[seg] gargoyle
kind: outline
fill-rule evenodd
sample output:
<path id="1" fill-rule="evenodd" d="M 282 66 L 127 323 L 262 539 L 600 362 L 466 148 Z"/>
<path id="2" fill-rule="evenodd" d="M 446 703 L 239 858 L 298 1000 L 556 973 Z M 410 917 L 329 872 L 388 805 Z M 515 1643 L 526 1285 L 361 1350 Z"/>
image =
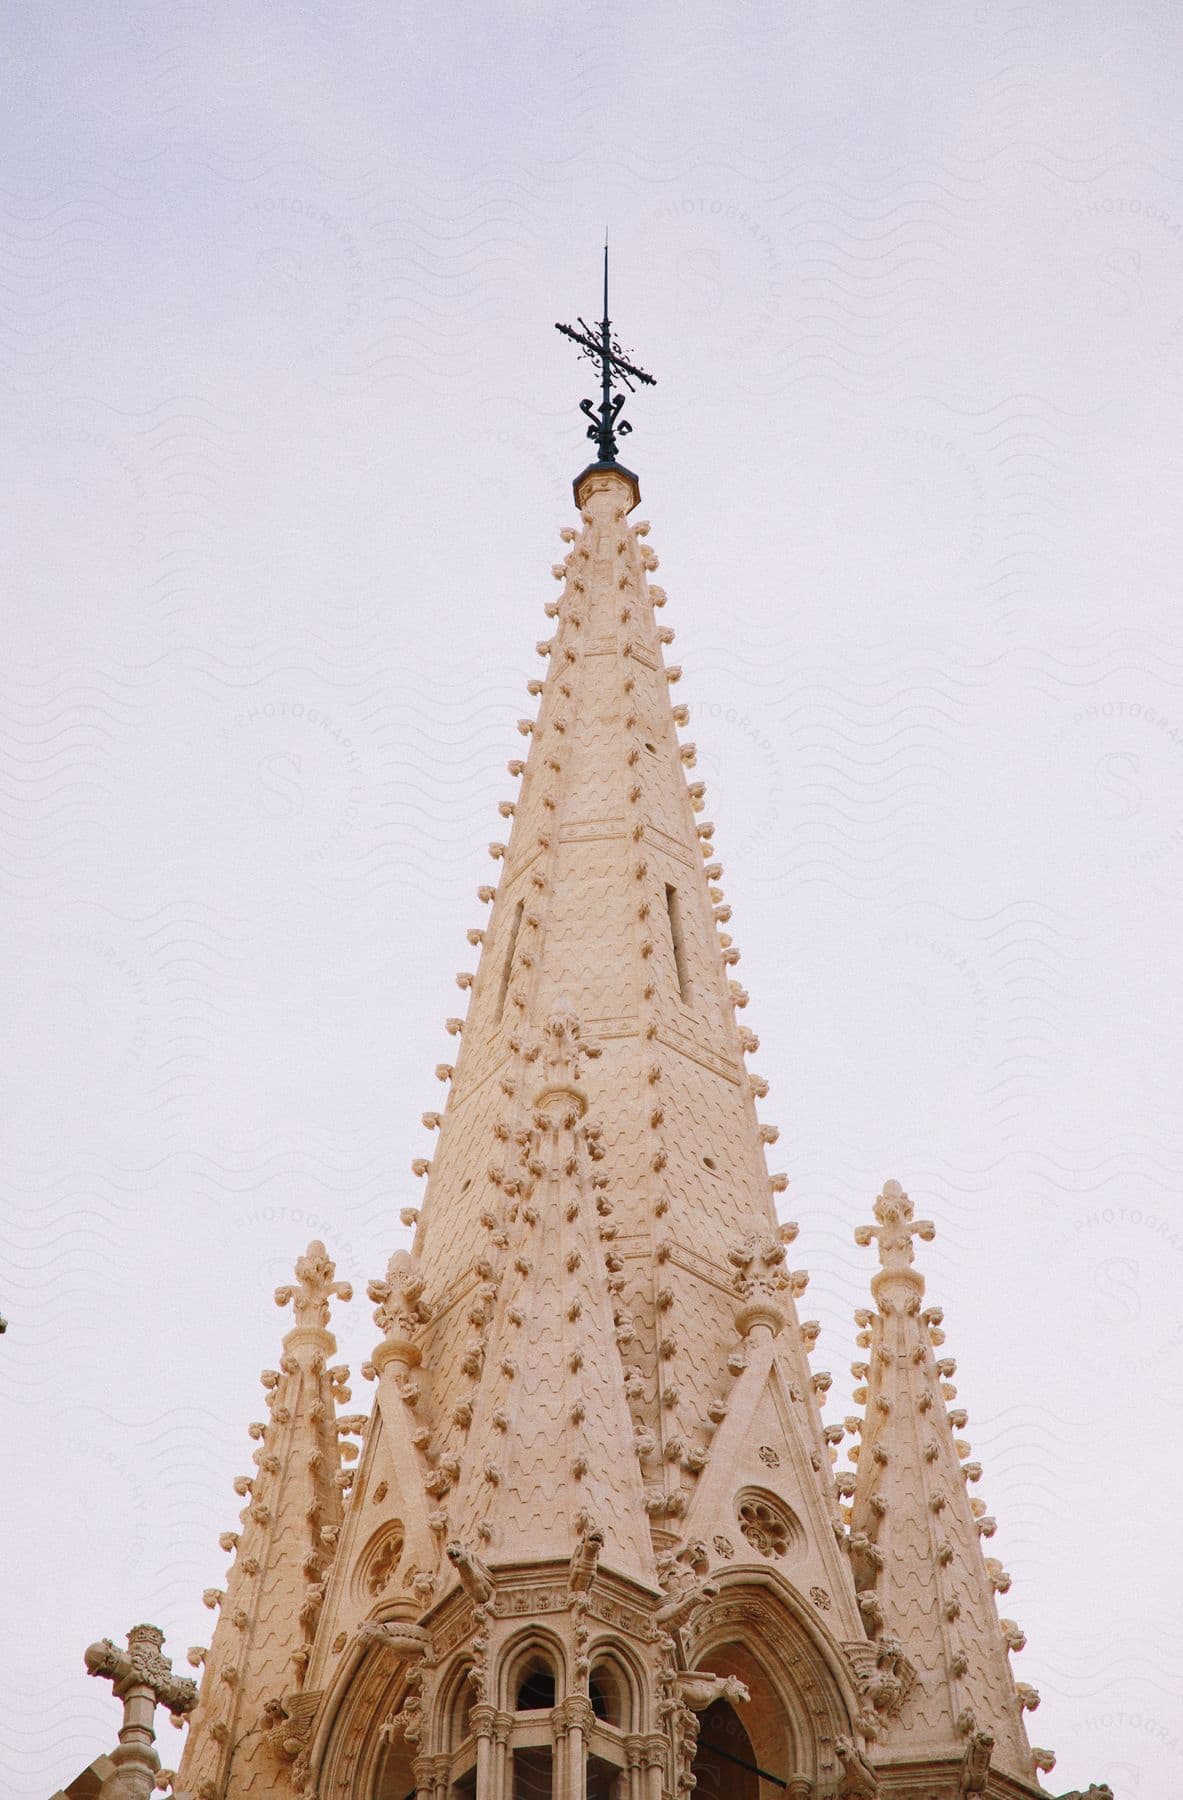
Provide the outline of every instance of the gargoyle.
<path id="1" fill-rule="evenodd" d="M 877 1778 L 873 1770 L 848 1737 L 841 1735 L 835 1739 L 835 1750 L 843 1766 L 838 1789 L 839 1800 L 876 1800 L 879 1791 Z"/>
<path id="2" fill-rule="evenodd" d="M 292 1721 L 285 1703 L 278 1696 L 265 1701 L 261 1726 L 261 1744 L 280 1763 L 292 1763 L 305 1746 L 306 1736 Z"/>
<path id="3" fill-rule="evenodd" d="M 974 1730 L 967 1745 L 961 1768 L 959 1791 L 962 1796 L 980 1795 L 985 1792 L 990 1770 L 991 1754 L 995 1743 L 994 1734 L 988 1729 L 980 1728 Z"/>
<path id="4" fill-rule="evenodd" d="M 430 1640 L 427 1632 L 417 1625 L 399 1620 L 377 1621 L 368 1619 L 358 1627 L 357 1642 L 380 1644 L 394 1651 L 397 1656 L 405 1660 L 418 1659 L 426 1654 L 430 1646 Z"/>
<path id="5" fill-rule="evenodd" d="M 687 1563 L 697 1577 L 704 1578 L 709 1574 L 710 1558 L 706 1545 L 700 1540 L 696 1540 L 684 1546 L 678 1553 L 678 1560 Z"/>
<path id="6" fill-rule="evenodd" d="M 718 1583 L 713 1581 L 699 1581 L 658 1609 L 654 1616 L 656 1624 L 668 1633 L 680 1629 L 703 1604 L 717 1596 L 719 1589 Z"/>
<path id="7" fill-rule="evenodd" d="M 696 1672 L 678 1674 L 678 1695 L 683 1704 L 695 1712 L 701 1712 L 718 1700 L 722 1699 L 733 1705 L 750 1701 L 750 1692 L 744 1683 L 732 1676 L 721 1676 L 706 1672 Z"/>
<path id="8" fill-rule="evenodd" d="M 452 1542 L 447 1547 L 447 1557 L 456 1570 L 462 1586 L 470 1598 L 477 1604 L 486 1604 L 493 1598 L 494 1588 L 490 1573 L 483 1563 L 460 1542 Z"/>
<path id="9" fill-rule="evenodd" d="M 569 1592 L 584 1592 L 590 1587 L 596 1571 L 604 1540 L 604 1533 L 598 1526 L 589 1522 L 583 1527 L 570 1560 L 568 1579 Z"/>

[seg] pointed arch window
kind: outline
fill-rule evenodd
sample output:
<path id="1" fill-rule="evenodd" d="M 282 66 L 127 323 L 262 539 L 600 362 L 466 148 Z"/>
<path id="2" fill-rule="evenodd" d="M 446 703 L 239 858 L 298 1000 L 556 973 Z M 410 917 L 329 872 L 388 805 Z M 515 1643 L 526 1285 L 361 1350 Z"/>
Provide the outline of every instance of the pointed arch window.
<path id="1" fill-rule="evenodd" d="M 530 1662 L 520 1675 L 514 1702 L 516 1711 L 548 1711 L 554 1707 L 556 1698 L 556 1684 L 553 1670 L 541 1657 Z"/>

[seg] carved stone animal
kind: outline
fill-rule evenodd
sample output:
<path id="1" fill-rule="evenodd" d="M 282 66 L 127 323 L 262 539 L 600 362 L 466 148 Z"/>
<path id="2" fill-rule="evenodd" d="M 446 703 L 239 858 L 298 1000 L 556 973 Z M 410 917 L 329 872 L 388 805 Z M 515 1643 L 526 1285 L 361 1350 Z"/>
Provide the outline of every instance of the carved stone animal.
<path id="1" fill-rule="evenodd" d="M 750 1700 L 750 1693 L 745 1684 L 734 1677 L 696 1671 L 689 1674 L 679 1674 L 678 1689 L 681 1701 L 694 1712 L 701 1712 L 721 1698 L 732 1705 L 746 1703 Z"/>
<path id="2" fill-rule="evenodd" d="M 447 1545 L 447 1557 L 454 1567 L 465 1591 L 475 1603 L 484 1604 L 492 1599 L 494 1590 L 490 1573 L 483 1563 L 458 1541 Z"/>

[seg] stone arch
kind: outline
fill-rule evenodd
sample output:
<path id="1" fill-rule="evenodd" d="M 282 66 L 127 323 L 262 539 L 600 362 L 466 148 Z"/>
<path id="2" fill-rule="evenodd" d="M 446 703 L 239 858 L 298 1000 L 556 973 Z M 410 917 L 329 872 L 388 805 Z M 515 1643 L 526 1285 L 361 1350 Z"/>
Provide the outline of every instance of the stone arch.
<path id="1" fill-rule="evenodd" d="M 397 1793 L 397 1784 L 420 1748 L 399 1734 L 390 1742 L 382 1731 L 387 1721 L 399 1715 L 408 1696 L 408 1663 L 394 1662 L 381 1649 L 356 1642 L 346 1653 L 343 1662 L 326 1695 L 321 1721 L 312 1750 L 311 1771 L 314 1783 L 324 1792 L 347 1792 L 365 1800 L 402 1800 L 409 1787 Z"/>
<path id="2" fill-rule="evenodd" d="M 760 1800 L 761 1781 L 757 1750 L 741 1717 L 746 1708 L 737 1708 L 721 1697 L 711 1704 L 698 1718 L 699 1734 L 692 1770 L 694 1776 L 696 1800 Z"/>
<path id="3" fill-rule="evenodd" d="M 767 1573 L 736 1571 L 733 1577 L 723 1577 L 721 1594 L 696 1617 L 687 1647 L 689 1666 L 721 1676 L 735 1676 L 748 1687 L 752 1700 L 733 1709 L 752 1748 L 754 1765 L 782 1782 L 803 1775 L 823 1791 L 840 1773 L 833 1746 L 840 1735 L 862 1746 L 859 1699 L 841 1648 L 829 1635 L 808 1603 L 772 1568 Z"/>
<path id="4" fill-rule="evenodd" d="M 643 1673 L 632 1656 L 618 1642 L 604 1637 L 591 1646 L 589 1657 L 588 1691 L 596 1716 L 623 1733 L 636 1733 L 647 1729 L 646 1685 Z"/>
<path id="5" fill-rule="evenodd" d="M 429 1741 L 437 1753 L 452 1753 L 471 1733 L 470 1713 L 476 1702 L 476 1693 L 471 1679 L 474 1667 L 471 1655 L 462 1652 L 442 1672 L 437 1683 Z"/>
<path id="6" fill-rule="evenodd" d="M 555 1702 L 567 1693 L 567 1668 L 564 1648 L 557 1636 L 542 1628 L 530 1627 L 510 1640 L 502 1651 L 494 1685 L 500 1707 L 507 1712 L 517 1712 L 517 1701 L 524 1682 L 536 1675 L 548 1671 L 553 1680 Z"/>
<path id="7" fill-rule="evenodd" d="M 406 1800 L 415 1793 L 416 1785 L 414 1766 L 418 1748 L 402 1740 L 389 1744 L 383 1745 L 375 1761 L 371 1786 L 356 1791 L 367 1793 L 371 1800 Z"/>

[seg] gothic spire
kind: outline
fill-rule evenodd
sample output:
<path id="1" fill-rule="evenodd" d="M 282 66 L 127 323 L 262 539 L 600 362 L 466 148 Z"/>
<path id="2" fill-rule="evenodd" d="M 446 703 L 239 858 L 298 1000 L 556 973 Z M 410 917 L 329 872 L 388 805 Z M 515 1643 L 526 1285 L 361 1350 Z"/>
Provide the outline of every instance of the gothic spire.
<path id="1" fill-rule="evenodd" d="M 448 1089 L 446 1106 L 422 1115 L 437 1147 L 411 1165 L 427 1185 L 413 1247 L 394 1283 L 414 1296 L 414 1317 L 401 1310 L 395 1348 L 373 1359 L 380 1389 L 351 1514 L 399 1519 L 406 1539 L 398 1582 L 381 1596 L 385 1616 L 448 1593 L 461 1569 L 449 1546 L 495 1572 L 528 1556 L 562 1562 L 593 1541 L 602 1566 L 657 1590 L 688 1533 L 715 1538 L 734 1565 L 784 1551 L 735 1507 L 735 1434 L 754 1459 L 748 1485 L 774 1497 L 777 1524 L 809 1541 L 810 1573 L 843 1636 L 859 1630 L 819 1403 L 827 1378 L 812 1378 L 794 1303 L 808 1278 L 788 1271 L 773 1198 L 786 1178 L 768 1175 L 764 1151 L 778 1133 L 755 1113 L 767 1085 L 743 1066 L 758 1040 L 735 1019 L 748 998 L 731 974 L 737 961 L 701 783 L 693 778 L 694 745 L 678 740 L 689 714 L 669 696 L 682 671 L 664 661 L 673 632 L 657 622 L 665 604 L 645 523 L 630 525 L 637 478 L 617 466 L 592 465 L 575 481 L 580 523 L 564 530 L 552 635 L 537 645 L 547 674 L 528 684 L 539 710 L 518 724 L 529 751 L 508 765 L 521 790 L 499 806 L 510 832 L 489 847 L 501 881 L 478 890 L 492 917 L 468 934 L 480 960 L 456 977 L 469 1009 L 446 1023 L 460 1053 L 435 1071 Z M 346 1521 L 346 1555 L 331 1587 L 313 1670 L 318 1685 L 339 1665 L 325 1643 L 351 1640 L 360 1620 L 357 1584 L 344 1568 L 365 1553 L 363 1526 Z M 769 1315 L 751 1300 L 769 1290 Z"/>
<path id="2" fill-rule="evenodd" d="M 852 1364 L 865 1414 L 849 1423 L 860 1439 L 850 1453 L 857 1466 L 851 1490 L 851 1555 L 860 1608 L 873 1648 L 874 1680 L 893 1700 L 885 1715 L 883 1756 L 962 1757 L 968 1793 L 981 1791 L 988 1767 L 1028 1783 L 1051 1759 L 1029 1747 L 1021 1713 L 1039 1703 L 1034 1690 L 1012 1678 L 1008 1656 L 1023 1647 L 1023 1635 L 1011 1621 L 998 1619 L 994 1595 L 1008 1588 L 1010 1578 L 982 1551 L 981 1540 L 994 1534 L 994 1522 L 968 1488 L 982 1473 L 960 1433 L 968 1422 L 951 1381 L 956 1365 L 939 1353 L 944 1340 L 940 1308 L 923 1308 L 925 1281 L 914 1265 L 913 1240 L 934 1237 L 932 1222 L 915 1219 L 913 1205 L 897 1181 L 887 1181 L 875 1203 L 875 1224 L 857 1227 L 856 1242 L 877 1245 L 881 1267 L 871 1281 L 876 1308 L 855 1314 L 867 1360 Z"/>
<path id="3" fill-rule="evenodd" d="M 335 1266 L 320 1241 L 313 1241 L 295 1266 L 296 1283 L 275 1290 L 277 1305 L 292 1305 L 296 1324 L 284 1337 L 279 1369 L 261 1374 L 270 1418 L 250 1425 L 255 1473 L 235 1478 L 234 1490 L 244 1501 L 239 1530 L 223 1533 L 221 1547 L 235 1553 L 224 1590 L 206 1590 L 205 1603 L 219 1615 L 209 1650 L 190 1650 L 190 1662 L 204 1666 L 199 1700 L 180 1765 L 177 1790 L 197 1800 L 223 1800 L 234 1764 L 235 1792 L 246 1791 L 251 1767 L 260 1769 L 259 1791 L 301 1753 L 302 1690 L 342 1517 L 342 1498 L 352 1474 L 342 1469 L 342 1455 L 356 1456 L 356 1447 L 341 1440 L 364 1426 L 364 1419 L 338 1417 L 337 1404 L 349 1400 L 347 1368 L 331 1364 L 338 1345 L 329 1328 L 331 1299 L 350 1300 L 350 1286 L 335 1279 Z"/>
<path id="4" fill-rule="evenodd" d="M 582 1072 L 596 1134 L 594 1164 L 594 1232 L 587 1246 L 557 1236 L 546 1252 L 580 1259 L 545 1291 L 557 1316 L 580 1304 L 585 1332 L 602 1316 L 611 1321 L 610 1343 L 595 1358 L 596 1378 L 613 1381 L 614 1401 L 594 1415 L 566 1371 L 565 1445 L 541 1416 L 528 1428 L 550 1444 L 554 1480 L 582 1455 L 601 1471 L 635 1458 L 645 1513 L 659 1543 L 675 1541 L 734 1381 L 727 1358 L 738 1350 L 730 1253 L 747 1240 L 775 1238 L 776 1218 L 763 1149 L 777 1134 L 755 1117 L 757 1081 L 742 1066 L 753 1040 L 734 1020 L 746 997 L 729 975 L 740 954 L 721 928 L 727 921 L 700 783 L 686 781 L 695 751 L 677 740 L 688 713 L 667 697 L 680 672 L 662 658 L 673 633 L 656 622 L 666 596 L 647 579 L 656 566 L 643 525 L 628 526 L 634 478 L 619 469 L 589 469 L 580 479 L 581 529 L 563 532 L 571 550 L 554 572 L 562 585 L 553 637 L 537 646 L 548 666 L 537 717 L 521 721 L 530 756 L 509 765 L 522 791 L 500 809 L 513 822 L 508 842 L 489 846 L 502 871 L 488 930 L 471 933 L 482 949 L 477 972 L 457 977 L 470 999 L 467 1019 L 450 1023 L 462 1044 L 444 1113 L 424 1115 L 439 1137 L 436 1154 L 415 1164 L 429 1181 L 415 1250 L 430 1296 L 464 1296 L 428 1325 L 435 1491 L 449 1523 L 479 1524 L 474 1468 L 514 1460 L 514 1444 L 476 1438 L 476 1420 L 495 1413 L 524 1422 L 519 1401 L 487 1398 L 524 1351 L 515 1316 L 542 1302 L 537 1248 L 527 1251 L 528 1213 L 573 1204 L 593 1156 L 564 1124 L 562 1166 L 551 1176 L 557 1145 L 530 1060 L 554 1016 L 571 1014 L 604 1054 Z M 569 1533 L 586 1505 L 567 1484 Z M 813 1394 L 806 1387 L 805 1425 L 814 1447 Z M 595 1416 L 602 1441 L 577 1452 Z M 581 1212 L 576 1233 L 587 1233 L 593 1214 Z M 493 1514 L 497 1482 L 484 1483 Z"/>

